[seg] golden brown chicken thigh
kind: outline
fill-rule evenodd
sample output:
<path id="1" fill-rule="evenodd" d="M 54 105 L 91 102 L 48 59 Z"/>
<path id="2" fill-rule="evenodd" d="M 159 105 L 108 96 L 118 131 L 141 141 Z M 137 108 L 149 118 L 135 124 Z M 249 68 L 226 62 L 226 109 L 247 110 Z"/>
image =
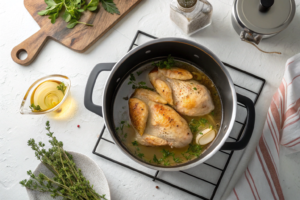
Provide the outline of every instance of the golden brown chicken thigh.
<path id="1" fill-rule="evenodd" d="M 164 104 L 168 103 L 157 93 L 149 90 L 143 89 L 137 89 L 129 100 L 129 109 L 130 117 L 132 124 L 137 132 L 136 137 L 137 140 L 140 144 L 148 146 L 164 146 L 168 145 L 175 148 L 181 148 L 187 146 L 192 140 L 193 136 L 187 123 L 174 109 L 167 105 Z"/>
<path id="2" fill-rule="evenodd" d="M 202 116 L 207 114 L 214 110 L 214 105 L 211 97 L 210 92 L 205 86 L 194 80 L 191 80 L 192 76 L 190 72 L 186 70 L 177 68 L 173 68 L 169 69 L 154 69 L 149 73 L 149 77 L 150 81 L 157 91 L 175 110 L 184 115 L 191 116 Z"/>

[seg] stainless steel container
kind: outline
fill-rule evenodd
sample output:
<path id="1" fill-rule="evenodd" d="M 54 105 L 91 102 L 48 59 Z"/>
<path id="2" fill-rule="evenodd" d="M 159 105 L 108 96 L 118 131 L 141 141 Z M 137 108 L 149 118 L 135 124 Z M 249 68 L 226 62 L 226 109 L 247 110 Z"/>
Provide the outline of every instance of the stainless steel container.
<path id="1" fill-rule="evenodd" d="M 105 124 L 115 143 L 129 158 L 142 165 L 156 170 L 169 171 L 175 171 L 184 170 L 193 167 L 202 163 L 213 156 L 219 150 L 239 150 L 245 148 L 251 137 L 254 126 L 255 116 L 255 111 L 253 102 L 248 98 L 236 93 L 233 82 L 223 64 L 214 53 L 203 46 L 192 41 L 179 38 L 163 38 L 154 40 L 137 47 L 126 54 L 121 60 L 116 63 L 103 63 L 96 66 L 91 73 L 86 86 L 84 104 L 87 109 L 103 117 Z M 215 139 L 203 153 L 197 158 L 189 162 L 174 166 L 159 166 L 143 161 L 129 151 L 120 140 L 114 126 L 113 119 L 113 107 L 118 89 L 125 79 L 134 71 L 140 67 L 145 63 L 164 58 L 170 54 L 180 60 L 188 62 L 203 71 L 213 81 L 219 92 L 222 103 L 222 111 L 223 115 L 220 129 Z M 237 102 L 243 104 L 247 110 L 247 118 L 243 136 L 238 142 L 225 142 L 229 136 L 234 124 L 236 113 Z M 103 106 L 95 105 L 92 100 L 93 90 L 98 74 L 104 71 L 111 71 L 107 79 L 103 93 Z"/>
<path id="2" fill-rule="evenodd" d="M 282 31 L 290 24 L 294 17 L 296 8 L 294 0 L 235 0 L 234 5 L 232 9 L 232 24 L 237 33 L 240 35 L 241 40 L 246 40 L 253 43 L 259 44 L 262 39 L 271 37 L 277 34 Z"/>

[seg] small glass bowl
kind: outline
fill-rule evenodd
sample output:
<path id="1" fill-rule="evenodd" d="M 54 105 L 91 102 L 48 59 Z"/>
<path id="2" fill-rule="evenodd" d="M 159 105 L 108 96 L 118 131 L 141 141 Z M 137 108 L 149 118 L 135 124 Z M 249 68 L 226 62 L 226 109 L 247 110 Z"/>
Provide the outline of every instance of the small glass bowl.
<path id="1" fill-rule="evenodd" d="M 20 108 L 20 113 L 23 114 L 39 115 L 54 112 L 54 111 L 58 113 L 62 112 L 65 107 L 64 104 L 69 95 L 70 91 L 71 83 L 70 79 L 66 76 L 57 74 L 53 74 L 55 75 L 50 75 L 39 79 L 32 84 L 27 91 L 22 101 Z M 51 109 L 44 111 L 33 111 L 30 109 L 31 103 L 31 97 L 36 88 L 42 83 L 46 81 L 51 81 L 49 80 L 60 81 L 58 82 L 63 82 L 67 88 L 66 88 L 64 97 L 60 103 Z"/>

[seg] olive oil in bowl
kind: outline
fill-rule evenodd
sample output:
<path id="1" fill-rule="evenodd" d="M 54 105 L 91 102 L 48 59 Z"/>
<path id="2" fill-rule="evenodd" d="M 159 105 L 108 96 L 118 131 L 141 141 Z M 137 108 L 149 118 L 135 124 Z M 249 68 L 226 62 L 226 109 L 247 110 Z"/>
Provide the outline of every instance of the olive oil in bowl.
<path id="1" fill-rule="evenodd" d="M 65 76 L 61 75 L 49 75 L 38 80 L 32 84 L 26 93 L 22 101 L 20 109 L 20 114 L 31 114 L 36 115 L 49 113 L 50 117 L 60 119 L 68 118 L 74 113 L 74 109 L 76 105 L 73 99 L 69 96 L 70 90 L 71 82 L 69 78 Z"/>
<path id="2" fill-rule="evenodd" d="M 45 111 L 49 110 L 57 106 L 63 99 L 65 95 L 66 85 L 62 82 L 61 82 L 54 80 L 48 80 L 38 85 L 31 96 L 31 108 L 34 112 Z"/>

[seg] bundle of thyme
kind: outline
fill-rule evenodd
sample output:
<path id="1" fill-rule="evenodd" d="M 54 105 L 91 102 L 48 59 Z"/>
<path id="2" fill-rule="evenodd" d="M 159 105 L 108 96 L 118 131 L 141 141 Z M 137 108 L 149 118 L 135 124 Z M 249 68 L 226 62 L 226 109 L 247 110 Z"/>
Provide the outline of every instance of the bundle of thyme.
<path id="1" fill-rule="evenodd" d="M 75 164 L 71 155 L 63 149 L 63 143 L 59 141 L 53 136 L 53 132 L 50 131 L 50 125 L 48 120 L 46 123 L 47 136 L 51 137 L 50 138 L 49 142 L 53 148 L 48 149 L 48 151 L 44 148 L 45 144 L 41 142 L 37 144 L 33 138 L 28 141 L 28 145 L 35 151 L 35 156 L 51 171 L 52 171 L 55 176 L 54 178 L 48 178 L 45 174 L 41 173 L 37 176 L 34 175 L 30 169 L 27 173 L 31 179 L 21 181 L 20 184 L 26 187 L 26 188 L 42 192 L 51 192 L 51 197 L 55 198 L 61 196 L 65 200 L 99 200 L 103 199 L 106 200 L 105 195 L 101 195 L 97 194 L 86 178 L 82 175 L 81 169 L 77 168 Z"/>

